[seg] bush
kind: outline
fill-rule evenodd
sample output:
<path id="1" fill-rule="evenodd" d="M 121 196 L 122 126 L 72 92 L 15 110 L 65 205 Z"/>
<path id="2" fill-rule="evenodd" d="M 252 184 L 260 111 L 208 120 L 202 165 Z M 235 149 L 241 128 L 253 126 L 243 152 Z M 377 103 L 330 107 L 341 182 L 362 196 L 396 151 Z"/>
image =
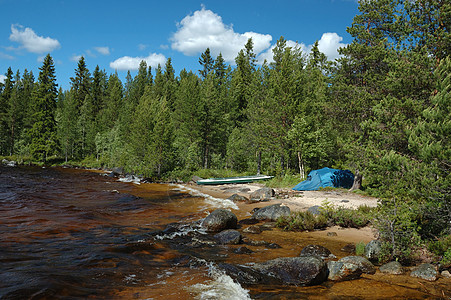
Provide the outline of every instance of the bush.
<path id="1" fill-rule="evenodd" d="M 284 230 L 303 231 L 310 231 L 316 229 L 323 229 L 327 227 L 327 220 L 324 216 L 320 215 L 315 216 L 311 212 L 306 211 L 302 212 L 293 212 L 290 216 L 286 217 L 281 217 L 276 221 L 276 226 Z"/>
<path id="2" fill-rule="evenodd" d="M 364 242 L 360 242 L 356 244 L 356 251 L 355 249 L 356 255 L 361 256 L 363 256 L 365 252 L 365 248 L 366 244 Z"/>

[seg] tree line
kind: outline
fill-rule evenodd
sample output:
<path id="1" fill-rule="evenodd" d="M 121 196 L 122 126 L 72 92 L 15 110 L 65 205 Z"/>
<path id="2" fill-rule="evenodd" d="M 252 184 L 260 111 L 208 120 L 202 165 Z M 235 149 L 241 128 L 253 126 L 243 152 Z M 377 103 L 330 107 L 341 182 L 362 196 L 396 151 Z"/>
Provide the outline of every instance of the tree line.
<path id="1" fill-rule="evenodd" d="M 396 241 L 391 250 L 393 256 L 404 254 L 408 245 L 416 237 L 432 238 L 444 232 L 451 234 L 450 165 L 450 58 L 451 42 L 449 33 L 451 18 L 450 2 L 439 0 L 382 0 L 372 1 L 360 0 L 358 13 L 347 30 L 353 37 L 352 43 L 339 50 L 340 58 L 331 62 L 319 50 L 317 41 L 309 53 L 304 53 L 297 47 L 289 47 L 282 36 L 273 50 L 273 62 L 257 65 L 251 38 L 235 58 L 235 66 L 227 65 L 221 54 L 214 58 L 208 48 L 200 55 L 198 72 L 183 70 L 176 76 L 171 59 L 154 70 L 143 61 L 135 77 L 128 74 L 123 84 L 116 73 L 108 74 L 97 66 L 91 74 L 83 57 L 79 61 L 68 90 L 57 89 L 53 60 L 50 54 L 45 58 L 36 82 L 32 71 L 17 72 L 7 69 L 5 82 L 0 85 L 0 155 L 21 155 L 44 161 L 56 156 L 69 160 L 91 159 L 104 166 L 123 166 L 126 170 L 147 176 L 161 176 L 169 174 L 185 174 L 206 168 L 227 169 L 243 172 L 279 175 L 299 173 L 302 179 L 309 170 L 327 166 L 350 169 L 364 176 L 364 186 L 368 192 L 380 198 L 385 210 L 378 219 L 379 226 L 386 229 L 384 238 Z"/>

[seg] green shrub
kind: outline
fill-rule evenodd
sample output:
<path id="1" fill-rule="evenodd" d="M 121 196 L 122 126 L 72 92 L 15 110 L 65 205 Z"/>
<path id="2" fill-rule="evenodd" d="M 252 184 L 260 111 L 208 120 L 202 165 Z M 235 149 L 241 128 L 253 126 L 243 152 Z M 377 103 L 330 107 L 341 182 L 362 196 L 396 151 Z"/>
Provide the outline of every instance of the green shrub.
<path id="1" fill-rule="evenodd" d="M 365 248 L 366 244 L 364 242 L 360 242 L 356 244 L 356 251 L 355 249 L 356 255 L 361 256 L 363 256 L 365 252 Z"/>

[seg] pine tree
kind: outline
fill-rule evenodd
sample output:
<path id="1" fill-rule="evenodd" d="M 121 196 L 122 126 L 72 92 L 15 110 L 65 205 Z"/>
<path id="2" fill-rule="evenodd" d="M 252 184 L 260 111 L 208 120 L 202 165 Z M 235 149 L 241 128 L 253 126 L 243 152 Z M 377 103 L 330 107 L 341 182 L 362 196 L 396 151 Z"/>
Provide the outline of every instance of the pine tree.
<path id="1" fill-rule="evenodd" d="M 7 113 L 14 86 L 14 75 L 11 67 L 9 67 L 6 74 L 6 78 L 4 82 L 2 92 L 0 96 L 0 155 L 8 155 L 10 150 L 10 138 L 8 122 L 8 113 Z"/>
<path id="2" fill-rule="evenodd" d="M 208 47 L 203 54 L 202 52 L 200 59 L 199 57 L 199 63 L 202 67 L 201 71 L 200 69 L 199 72 L 200 74 L 202 79 L 205 79 L 209 73 L 213 70 L 214 66 L 214 61 L 212 57 L 211 58 L 210 50 Z"/>
<path id="3" fill-rule="evenodd" d="M 44 59 L 42 67 L 40 69 L 37 88 L 33 95 L 34 114 L 33 115 L 33 124 L 30 131 L 31 139 L 30 150 L 33 157 L 38 160 L 44 162 L 52 155 L 56 154 L 58 151 L 58 146 L 56 133 L 57 127 L 55 116 L 57 92 L 57 88 L 54 65 L 52 57 L 48 54 Z"/>

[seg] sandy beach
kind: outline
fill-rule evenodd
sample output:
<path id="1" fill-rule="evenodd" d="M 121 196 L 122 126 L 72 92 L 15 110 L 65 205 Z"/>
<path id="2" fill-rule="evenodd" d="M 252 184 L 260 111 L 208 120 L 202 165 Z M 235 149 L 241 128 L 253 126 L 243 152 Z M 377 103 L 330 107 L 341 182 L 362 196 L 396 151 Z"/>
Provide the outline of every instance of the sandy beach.
<path id="1" fill-rule="evenodd" d="M 238 210 L 233 212 L 237 215 L 239 220 L 250 217 L 253 209 L 279 203 L 290 207 L 291 211 L 303 211 L 313 206 L 322 206 L 326 201 L 331 205 L 354 209 L 362 205 L 373 207 L 377 207 L 377 198 L 364 196 L 349 192 L 340 190 L 328 191 L 295 191 L 285 188 L 283 189 L 274 189 L 276 195 L 272 200 L 248 204 L 243 202 L 237 202 Z M 309 232 L 304 232 L 303 234 L 322 239 L 338 241 L 349 243 L 368 242 L 375 238 L 375 232 L 373 228 L 367 227 L 359 229 L 349 228 L 342 228 L 335 226 L 324 230 Z M 192 183 L 185 186 L 216 198 L 225 199 L 235 194 L 238 194 L 249 198 L 252 192 L 253 192 L 265 186 L 261 183 L 239 184 L 215 185 L 199 185 Z M 329 235 L 330 231 L 338 234 L 336 235 Z"/>

